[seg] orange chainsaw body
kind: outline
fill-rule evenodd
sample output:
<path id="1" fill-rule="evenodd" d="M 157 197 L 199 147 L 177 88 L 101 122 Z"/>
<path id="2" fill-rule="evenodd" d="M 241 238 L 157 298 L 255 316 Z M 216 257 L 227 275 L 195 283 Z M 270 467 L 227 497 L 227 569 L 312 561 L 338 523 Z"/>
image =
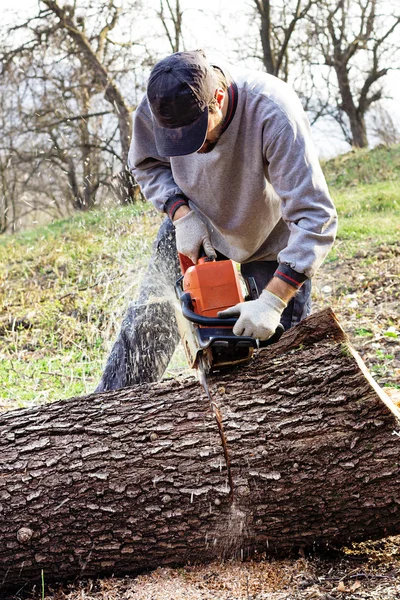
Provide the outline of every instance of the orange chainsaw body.
<path id="1" fill-rule="evenodd" d="M 206 258 L 200 258 L 196 265 L 190 262 L 192 266 L 184 267 L 183 290 L 190 293 L 194 312 L 205 317 L 216 317 L 218 312 L 230 307 L 244 300 L 238 273 L 233 262 L 229 260 L 217 261 L 211 261 Z"/>

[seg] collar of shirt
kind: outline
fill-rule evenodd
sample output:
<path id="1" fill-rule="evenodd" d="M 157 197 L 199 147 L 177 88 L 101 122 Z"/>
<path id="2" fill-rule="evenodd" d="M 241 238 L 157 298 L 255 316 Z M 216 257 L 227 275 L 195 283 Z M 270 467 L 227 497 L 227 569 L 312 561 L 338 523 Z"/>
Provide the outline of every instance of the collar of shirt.
<path id="1" fill-rule="evenodd" d="M 238 88 L 235 82 L 233 80 L 228 88 L 228 97 L 229 99 L 227 113 L 223 125 L 221 132 L 222 133 L 226 130 L 233 119 L 235 114 L 238 102 Z"/>

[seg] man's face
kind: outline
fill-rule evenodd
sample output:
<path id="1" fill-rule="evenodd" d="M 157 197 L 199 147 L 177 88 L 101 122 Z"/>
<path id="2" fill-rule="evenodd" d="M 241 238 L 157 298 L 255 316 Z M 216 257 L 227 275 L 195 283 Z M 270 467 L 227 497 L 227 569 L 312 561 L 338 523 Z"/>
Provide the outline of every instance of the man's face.
<path id="1" fill-rule="evenodd" d="M 201 153 L 208 153 L 212 151 L 218 142 L 221 136 L 222 127 L 223 123 L 223 116 L 222 111 L 218 107 L 217 112 L 213 113 L 209 113 L 207 136 L 203 146 L 196 152 Z"/>

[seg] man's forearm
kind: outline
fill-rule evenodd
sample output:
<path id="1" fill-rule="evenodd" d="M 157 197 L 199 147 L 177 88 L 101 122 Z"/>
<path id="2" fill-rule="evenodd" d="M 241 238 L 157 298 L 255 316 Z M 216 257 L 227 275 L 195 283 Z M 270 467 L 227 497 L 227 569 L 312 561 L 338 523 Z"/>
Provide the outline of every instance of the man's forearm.
<path id="1" fill-rule="evenodd" d="M 175 221 L 189 213 L 191 210 L 189 206 L 187 206 L 183 205 L 178 208 L 174 214 L 172 221 L 175 222 Z"/>
<path id="2" fill-rule="evenodd" d="M 287 304 L 291 299 L 297 292 L 297 288 L 294 287 L 277 277 L 273 277 L 269 282 L 265 288 L 267 290 L 282 299 Z"/>

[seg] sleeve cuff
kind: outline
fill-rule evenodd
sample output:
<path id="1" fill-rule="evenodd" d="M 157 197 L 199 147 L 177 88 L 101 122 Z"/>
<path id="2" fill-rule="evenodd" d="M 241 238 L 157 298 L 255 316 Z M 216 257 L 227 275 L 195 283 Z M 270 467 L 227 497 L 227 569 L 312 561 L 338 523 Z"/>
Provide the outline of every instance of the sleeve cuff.
<path id="1" fill-rule="evenodd" d="M 183 194 L 176 194 L 167 199 L 164 206 L 164 211 L 172 221 L 175 213 L 181 206 L 188 206 L 188 201 L 187 197 Z"/>
<path id="2" fill-rule="evenodd" d="M 304 273 L 300 273 L 291 268 L 288 264 L 280 263 L 277 269 L 274 274 L 274 276 L 284 281 L 288 284 L 297 289 L 299 289 L 301 286 L 308 278 Z"/>

